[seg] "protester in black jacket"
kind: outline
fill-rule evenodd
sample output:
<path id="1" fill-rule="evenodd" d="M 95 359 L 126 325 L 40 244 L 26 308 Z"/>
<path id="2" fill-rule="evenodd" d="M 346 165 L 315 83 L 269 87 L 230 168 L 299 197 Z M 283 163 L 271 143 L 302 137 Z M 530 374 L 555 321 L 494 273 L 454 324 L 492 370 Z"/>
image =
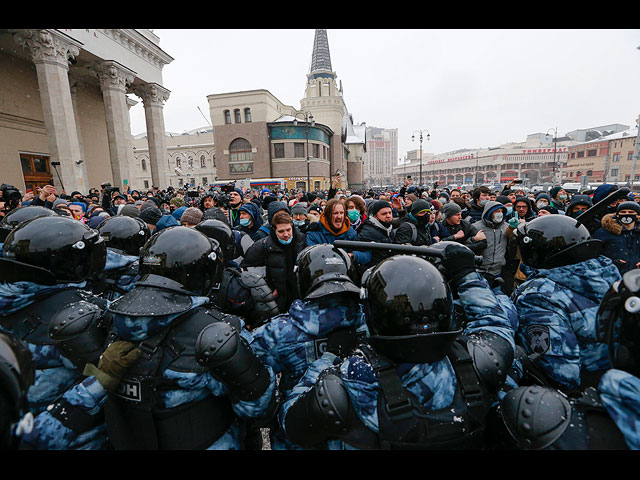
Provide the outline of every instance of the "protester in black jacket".
<path id="1" fill-rule="evenodd" d="M 357 237 L 357 241 L 384 243 L 391 243 L 392 221 L 393 220 L 391 204 L 388 201 L 378 200 L 371 203 L 368 209 L 368 216 L 363 222 Z M 381 250 L 371 250 L 371 261 L 364 265 L 359 265 L 362 271 L 370 267 L 376 265 L 390 255 L 388 252 Z"/>
<path id="2" fill-rule="evenodd" d="M 274 292 L 280 313 L 285 313 L 294 299 L 299 298 L 294 270 L 297 255 L 306 247 L 306 240 L 305 235 L 298 231 L 293 224 L 292 217 L 286 212 L 282 211 L 274 214 L 269 235 L 254 243 L 248 250 L 240 266 L 243 269 L 256 272 L 264 277 Z"/>
<path id="3" fill-rule="evenodd" d="M 429 224 L 430 216 L 433 211 L 433 206 L 425 200 L 421 199 L 413 203 L 409 214 L 404 217 L 396 231 L 394 236 L 393 243 L 400 244 L 410 244 L 416 246 L 430 246 L 433 242 L 429 230 Z"/>
<path id="4" fill-rule="evenodd" d="M 441 212 L 443 220 L 442 225 L 449 235 L 439 240 L 444 241 L 455 241 L 463 244 L 469 247 L 474 253 L 478 254 L 487 247 L 486 237 L 483 232 L 466 220 L 461 218 L 461 210 L 460 206 L 452 202 L 442 207 Z"/>

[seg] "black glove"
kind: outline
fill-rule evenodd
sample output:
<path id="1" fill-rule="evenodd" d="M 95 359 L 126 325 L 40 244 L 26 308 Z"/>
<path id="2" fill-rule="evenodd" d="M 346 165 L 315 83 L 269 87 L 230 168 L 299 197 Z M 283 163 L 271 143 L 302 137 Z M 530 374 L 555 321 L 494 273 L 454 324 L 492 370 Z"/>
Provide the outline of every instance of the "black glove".
<path id="1" fill-rule="evenodd" d="M 444 251 L 444 257 L 441 262 L 441 264 L 445 269 L 447 280 L 454 282 L 462 278 L 469 273 L 475 272 L 475 254 L 467 247 L 461 244 L 455 244 L 447 245 Z"/>

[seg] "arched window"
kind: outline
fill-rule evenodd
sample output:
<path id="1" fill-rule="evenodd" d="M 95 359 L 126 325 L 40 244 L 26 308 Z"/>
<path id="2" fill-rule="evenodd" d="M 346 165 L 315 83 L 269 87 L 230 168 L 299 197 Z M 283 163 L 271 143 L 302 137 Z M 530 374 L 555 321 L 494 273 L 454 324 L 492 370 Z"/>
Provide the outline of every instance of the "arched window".
<path id="1" fill-rule="evenodd" d="M 230 157 L 229 164 L 230 173 L 253 173 L 253 161 L 251 144 L 245 139 L 241 138 L 237 138 L 230 143 L 229 150 Z"/>
<path id="2" fill-rule="evenodd" d="M 225 110 L 224 113 L 225 120 L 225 124 L 231 124 L 231 115 L 229 110 Z"/>
<path id="3" fill-rule="evenodd" d="M 251 123 L 251 112 L 250 108 L 245 108 L 244 111 L 245 119 L 245 123 Z"/>
<path id="4" fill-rule="evenodd" d="M 235 119 L 235 123 L 241 123 L 240 109 L 235 109 L 234 111 Z"/>
<path id="5" fill-rule="evenodd" d="M 146 161 L 147 160 L 143 159 L 141 161 L 141 166 L 143 171 L 146 171 L 147 169 Z"/>
<path id="6" fill-rule="evenodd" d="M 193 157 L 189 156 L 188 159 L 188 164 L 189 168 L 193 168 Z"/>
<path id="7" fill-rule="evenodd" d="M 201 169 L 202 168 L 206 168 L 206 160 L 204 155 L 201 155 L 200 160 Z"/>
<path id="8" fill-rule="evenodd" d="M 176 167 L 180 168 L 181 166 L 181 159 L 180 157 L 176 157 Z"/>

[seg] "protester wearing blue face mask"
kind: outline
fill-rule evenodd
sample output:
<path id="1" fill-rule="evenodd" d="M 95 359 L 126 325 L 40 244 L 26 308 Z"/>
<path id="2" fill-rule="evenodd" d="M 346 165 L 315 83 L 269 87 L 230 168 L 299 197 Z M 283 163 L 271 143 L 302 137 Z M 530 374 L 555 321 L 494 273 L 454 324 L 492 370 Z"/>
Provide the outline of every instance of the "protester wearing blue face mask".
<path id="1" fill-rule="evenodd" d="M 307 216 L 307 212 L 306 207 L 302 204 L 298 203 L 292 207 L 291 212 L 293 219 L 293 223 L 298 230 L 302 233 L 306 233 L 309 223 Z"/>
<path id="2" fill-rule="evenodd" d="M 269 236 L 256 241 L 247 251 L 240 268 L 262 275 L 272 289 L 280 312 L 286 313 L 294 299 L 299 298 L 294 270 L 297 256 L 306 246 L 306 237 L 294 225 L 291 216 L 285 211 L 278 211 L 272 218 Z"/>

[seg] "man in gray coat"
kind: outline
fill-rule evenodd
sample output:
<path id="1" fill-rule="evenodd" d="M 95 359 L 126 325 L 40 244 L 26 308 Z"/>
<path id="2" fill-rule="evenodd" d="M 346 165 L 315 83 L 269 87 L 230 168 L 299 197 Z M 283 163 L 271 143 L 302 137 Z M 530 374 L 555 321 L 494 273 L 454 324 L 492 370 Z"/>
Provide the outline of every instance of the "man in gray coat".
<path id="1" fill-rule="evenodd" d="M 490 201 L 485 204 L 481 219 L 473 224 L 473 226 L 483 231 L 486 237 L 487 247 L 480 252 L 483 257 L 482 264 L 476 268 L 479 273 L 487 273 L 495 277 L 500 276 L 501 269 L 506 263 L 506 256 L 508 239 L 513 229 L 505 221 L 507 214 L 507 209 L 502 203 L 495 201 Z"/>

